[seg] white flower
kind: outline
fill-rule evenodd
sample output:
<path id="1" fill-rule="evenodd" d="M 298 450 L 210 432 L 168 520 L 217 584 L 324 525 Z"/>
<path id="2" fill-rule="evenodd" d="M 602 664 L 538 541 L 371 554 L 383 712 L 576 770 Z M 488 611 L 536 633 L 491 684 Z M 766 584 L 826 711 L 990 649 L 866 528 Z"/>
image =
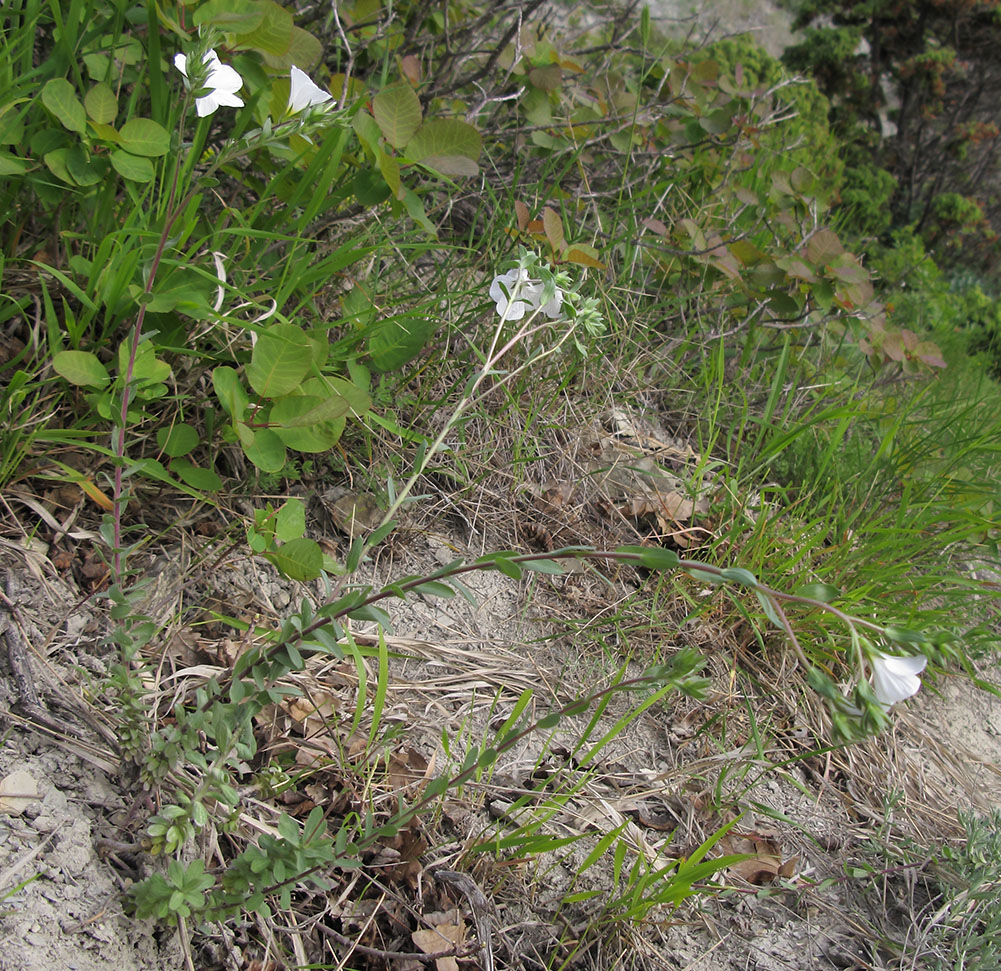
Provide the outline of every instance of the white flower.
<path id="1" fill-rule="evenodd" d="M 524 268 L 516 268 L 494 278 L 489 289 L 490 298 L 496 302 L 496 311 L 503 320 L 517 321 L 522 319 L 527 312 L 540 310 L 553 320 L 561 315 L 563 293 L 558 287 L 553 298 L 542 305 L 544 285 L 531 279 Z M 511 296 L 516 296 L 515 300 L 510 300 Z"/>
<path id="2" fill-rule="evenodd" d="M 886 711 L 895 703 L 905 700 L 915 694 L 921 686 L 921 681 L 917 676 L 926 666 L 927 658 L 920 654 L 909 656 L 893 656 L 875 652 L 869 659 L 872 671 L 872 686 L 877 699 Z"/>
<path id="3" fill-rule="evenodd" d="M 492 281 L 489 292 L 490 298 L 495 301 L 497 314 L 504 320 L 516 321 L 522 319 L 529 308 L 529 303 L 522 299 L 510 301 L 510 297 L 515 294 L 516 287 L 518 297 L 524 297 L 527 283 L 529 279 L 527 272 L 519 268 L 515 268 L 504 274 L 496 276 Z"/>
<path id="4" fill-rule="evenodd" d="M 214 50 L 208 50 L 203 57 L 203 63 L 209 67 L 203 88 L 210 89 L 207 94 L 196 98 L 196 111 L 199 118 L 214 113 L 219 106 L 242 107 L 245 102 L 235 94 L 243 86 L 243 80 L 237 71 L 231 66 L 222 64 Z M 174 64 L 184 76 L 188 77 L 186 55 L 179 53 L 174 57 Z"/>
<path id="5" fill-rule="evenodd" d="M 332 95 L 319 87 L 310 79 L 306 73 L 293 65 L 291 69 L 290 84 L 290 94 L 288 104 L 288 109 L 293 115 L 309 107 L 323 104 L 332 99 Z"/>

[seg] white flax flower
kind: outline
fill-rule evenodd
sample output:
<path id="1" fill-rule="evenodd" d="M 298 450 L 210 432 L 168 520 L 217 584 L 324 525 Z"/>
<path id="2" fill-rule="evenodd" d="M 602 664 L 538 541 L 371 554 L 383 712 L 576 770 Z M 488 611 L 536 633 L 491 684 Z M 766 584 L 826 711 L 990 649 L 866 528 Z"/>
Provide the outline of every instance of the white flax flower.
<path id="1" fill-rule="evenodd" d="M 207 75 L 199 90 L 205 89 L 206 93 L 196 97 L 196 113 L 200 118 L 212 114 L 221 106 L 242 107 L 245 102 L 235 94 L 243 86 L 243 79 L 233 67 L 222 64 L 214 50 L 208 50 L 203 57 L 203 65 L 207 66 Z M 186 54 L 178 53 L 174 59 L 174 64 L 184 77 L 188 79 L 187 60 Z"/>
<path id="2" fill-rule="evenodd" d="M 304 71 L 293 65 L 291 69 L 290 82 L 290 94 L 288 104 L 288 109 L 291 114 L 296 114 L 309 107 L 320 105 L 332 100 L 332 95 L 315 84 Z"/>
<path id="3" fill-rule="evenodd" d="M 519 321 L 529 312 L 540 311 L 552 319 L 558 318 L 562 311 L 563 292 L 557 287 L 554 296 L 544 303 L 542 302 L 545 288 L 543 283 L 533 280 L 526 269 L 519 267 L 494 277 L 489 290 L 490 298 L 495 301 L 497 314 L 505 321 Z"/>
<path id="4" fill-rule="evenodd" d="M 927 658 L 920 654 L 909 656 L 896 656 L 875 652 L 869 658 L 872 674 L 871 679 L 874 695 L 886 711 L 894 704 L 912 696 L 921 688 L 921 681 L 917 676 L 926 666 Z"/>

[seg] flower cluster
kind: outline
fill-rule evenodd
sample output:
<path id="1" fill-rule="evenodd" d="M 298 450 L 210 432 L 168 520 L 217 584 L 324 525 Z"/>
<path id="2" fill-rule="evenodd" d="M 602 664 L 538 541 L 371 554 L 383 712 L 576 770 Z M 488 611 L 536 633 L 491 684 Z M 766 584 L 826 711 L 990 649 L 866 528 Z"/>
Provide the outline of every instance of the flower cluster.
<path id="1" fill-rule="evenodd" d="M 200 63 L 196 61 L 189 74 L 188 56 L 182 53 L 175 55 L 174 64 L 195 89 L 196 112 L 200 118 L 214 113 L 220 106 L 243 107 L 244 101 L 236 94 L 243 87 L 243 79 L 233 67 L 222 63 L 213 48 L 204 53 Z M 323 105 L 332 100 L 332 95 L 319 87 L 300 69 L 293 65 L 290 74 L 290 92 L 287 109 L 291 116 L 310 108 Z"/>
<path id="2" fill-rule="evenodd" d="M 503 274 L 494 277 L 489 290 L 490 298 L 495 301 L 497 314 L 505 321 L 519 321 L 529 312 L 541 312 L 553 320 L 562 314 L 563 291 L 552 283 L 548 284 L 532 278 L 525 266 L 519 266 Z"/>

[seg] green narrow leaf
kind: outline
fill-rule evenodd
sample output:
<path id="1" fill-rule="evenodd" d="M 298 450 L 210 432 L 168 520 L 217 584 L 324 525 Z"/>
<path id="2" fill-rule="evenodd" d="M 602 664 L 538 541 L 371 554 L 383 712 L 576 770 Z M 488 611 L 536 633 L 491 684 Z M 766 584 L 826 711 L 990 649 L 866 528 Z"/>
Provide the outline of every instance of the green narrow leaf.
<path id="1" fill-rule="evenodd" d="M 694 579 L 700 582 L 705 582 L 714 585 L 719 585 L 726 582 L 720 574 L 700 569 L 697 567 L 686 567 L 685 571 Z"/>
<path id="2" fill-rule="evenodd" d="M 391 520 L 375 529 L 368 538 L 367 543 L 370 546 L 374 546 L 381 542 L 396 528 L 397 524 L 395 520 Z"/>
<path id="3" fill-rule="evenodd" d="M 757 579 L 751 572 L 743 568 L 737 567 L 730 567 L 721 571 L 720 577 L 725 580 L 736 583 L 742 586 L 753 587 L 757 586 Z"/>
<path id="4" fill-rule="evenodd" d="M 524 572 L 522 568 L 519 564 L 512 562 L 508 557 L 495 557 L 490 561 L 493 567 L 499 572 L 506 576 L 515 580 L 520 580 Z"/>
<path id="5" fill-rule="evenodd" d="M 387 630 L 391 630 L 391 619 L 386 611 L 373 605 L 369 604 L 348 612 L 347 616 L 351 619 L 358 620 L 366 620 L 373 621 L 379 624 Z"/>
<path id="6" fill-rule="evenodd" d="M 79 99 L 72 84 L 64 78 L 53 78 L 44 85 L 41 92 L 41 99 L 43 104 L 67 129 L 79 133 L 86 132 L 87 117 L 85 108 Z"/>
<path id="7" fill-rule="evenodd" d="M 892 641 L 899 643 L 904 643 L 918 645 L 924 644 L 928 641 L 928 637 L 922 633 L 904 628 L 895 626 L 887 626 L 884 630 L 885 636 Z"/>
<path id="8" fill-rule="evenodd" d="M 825 583 L 813 583 L 800 586 L 794 591 L 795 595 L 819 601 L 823 603 L 831 603 L 842 595 L 838 587 Z"/>
<path id="9" fill-rule="evenodd" d="M 431 581 L 429 580 L 413 588 L 413 592 L 424 595 L 449 599 L 455 596 L 456 592 L 451 586 L 437 581 Z"/>
<path id="10" fill-rule="evenodd" d="M 556 575 L 562 574 L 566 572 L 564 567 L 556 561 L 549 559 L 534 560 L 525 561 L 520 564 L 529 571 Z"/>
<path id="11" fill-rule="evenodd" d="M 677 568 L 680 561 L 678 554 L 673 551 L 658 547 L 649 547 L 630 545 L 617 547 L 616 552 L 630 554 L 639 556 L 643 566 L 653 570 L 673 570 Z"/>
<path id="12" fill-rule="evenodd" d="M 786 629 L 780 618 L 770 597 L 758 590 L 754 590 L 764 613 L 769 621 L 775 626 L 780 629 Z"/>
<path id="13" fill-rule="evenodd" d="M 366 549 L 366 545 L 363 537 L 358 537 L 353 542 L 350 548 L 345 564 L 346 573 L 351 574 L 355 572 L 360 564 L 363 555 Z"/>
<path id="14" fill-rule="evenodd" d="M 422 200 L 412 189 L 401 185 L 400 199 L 411 218 L 433 238 L 437 239 L 437 229 L 427 216 Z"/>

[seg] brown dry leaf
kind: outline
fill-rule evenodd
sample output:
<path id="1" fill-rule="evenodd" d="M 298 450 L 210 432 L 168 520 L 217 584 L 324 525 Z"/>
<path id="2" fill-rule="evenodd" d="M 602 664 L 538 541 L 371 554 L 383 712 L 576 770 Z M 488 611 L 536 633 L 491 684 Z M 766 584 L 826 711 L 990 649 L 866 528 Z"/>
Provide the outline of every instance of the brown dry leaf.
<path id="1" fill-rule="evenodd" d="M 401 58 L 399 64 L 401 73 L 412 85 L 416 86 L 421 82 L 422 71 L 420 62 L 416 56 L 412 54 L 408 54 Z"/>
<path id="2" fill-rule="evenodd" d="M 287 712 L 297 724 L 307 723 L 307 727 L 319 730 L 333 718 L 337 707 L 337 699 L 330 692 L 313 690 L 308 697 L 300 697 L 289 699 L 285 705 Z"/>
<path id="3" fill-rule="evenodd" d="M 658 495 L 642 494 L 629 500 L 619 507 L 619 511 L 627 517 L 638 518 L 645 516 L 654 516 L 662 530 L 679 522 L 690 520 L 695 512 L 708 512 L 708 504 L 703 500 L 695 501 L 675 492 L 667 492 Z"/>
<path id="4" fill-rule="evenodd" d="M 751 854 L 752 858 L 734 864 L 728 869 L 755 887 L 772 883 L 777 876 L 788 877 L 793 873 L 798 857 L 792 857 L 783 864 L 781 847 L 775 834 L 752 831 L 744 833 L 735 832 L 725 836 L 720 845 L 728 853 Z"/>
<path id="5" fill-rule="evenodd" d="M 391 753 L 388 768 L 389 783 L 394 790 L 401 790 L 426 779 L 429 763 L 420 752 L 410 746 L 406 746 L 401 750 Z"/>
<path id="6" fill-rule="evenodd" d="M 432 929 L 424 929 L 413 932 L 411 936 L 415 945 L 425 954 L 433 954 L 461 946 L 464 940 L 465 932 L 465 923 L 455 924 L 446 924 L 442 923 Z M 435 964 L 437 971 L 458 971 L 459 966 L 455 958 L 450 955 L 436 959 Z"/>
<path id="7" fill-rule="evenodd" d="M 374 497 L 368 494 L 348 492 L 335 497 L 324 496 L 324 505 L 336 528 L 350 537 L 354 537 L 363 532 L 374 530 L 382 520 L 383 513 Z"/>

